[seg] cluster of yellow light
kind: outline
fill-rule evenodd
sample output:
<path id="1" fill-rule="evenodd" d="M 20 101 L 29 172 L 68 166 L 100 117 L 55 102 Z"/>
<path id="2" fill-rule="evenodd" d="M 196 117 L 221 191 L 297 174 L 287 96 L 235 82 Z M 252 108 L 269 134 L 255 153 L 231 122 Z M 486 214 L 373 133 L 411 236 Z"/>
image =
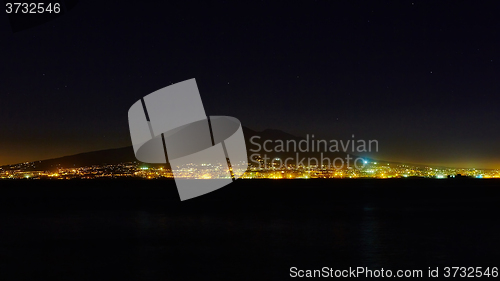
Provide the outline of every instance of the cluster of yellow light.
<path id="1" fill-rule="evenodd" d="M 298 179 L 321 178 L 374 178 L 385 179 L 407 177 L 422 177 L 442 179 L 450 177 L 455 177 L 459 174 L 463 176 L 489 179 L 500 178 L 500 170 L 494 170 L 441 168 L 372 162 L 367 162 L 365 167 L 361 169 L 355 169 L 350 167 L 339 170 L 318 166 L 309 166 L 289 167 L 282 169 L 273 166 L 265 168 L 251 167 L 240 178 L 253 179 Z M 0 170 L 0 178 L 7 179 L 24 179 L 51 178 L 55 179 L 88 178 L 109 178 L 134 176 L 148 179 L 173 178 L 173 172 L 163 167 L 149 167 L 135 163 L 123 163 L 115 165 L 96 166 L 73 168 L 60 168 L 54 172 L 26 170 L 19 166 L 17 170 L 4 171 Z M 227 168 L 205 164 L 198 166 L 191 164 L 176 171 L 176 177 L 183 178 L 213 179 L 220 178 L 227 178 L 229 174 L 241 174 L 246 168 L 246 162 L 244 166 L 234 166 Z"/>
<path id="2" fill-rule="evenodd" d="M 207 173 L 207 174 L 202 175 L 201 178 L 202 179 L 210 179 L 213 177 L 211 175 Z"/>

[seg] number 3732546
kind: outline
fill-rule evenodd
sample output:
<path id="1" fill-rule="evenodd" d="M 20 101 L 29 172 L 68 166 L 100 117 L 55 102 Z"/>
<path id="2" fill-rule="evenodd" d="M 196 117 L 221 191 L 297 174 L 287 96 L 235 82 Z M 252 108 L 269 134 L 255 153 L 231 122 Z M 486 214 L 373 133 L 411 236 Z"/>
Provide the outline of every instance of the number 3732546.
<path id="1" fill-rule="evenodd" d="M 61 13 L 61 8 L 60 3 L 6 3 L 6 13 L 13 13 L 34 14 L 47 13 Z"/>

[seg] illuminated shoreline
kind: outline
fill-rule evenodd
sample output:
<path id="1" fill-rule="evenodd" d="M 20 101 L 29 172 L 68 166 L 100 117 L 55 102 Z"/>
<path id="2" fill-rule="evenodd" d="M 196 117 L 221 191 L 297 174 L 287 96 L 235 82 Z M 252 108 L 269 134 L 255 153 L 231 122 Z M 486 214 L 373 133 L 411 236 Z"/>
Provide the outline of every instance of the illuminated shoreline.
<path id="1" fill-rule="evenodd" d="M 400 164 L 369 162 L 361 169 L 350 167 L 343 169 L 334 169 L 323 166 L 291 166 L 279 169 L 271 165 L 264 168 L 260 167 L 250 166 L 240 178 L 245 179 L 335 179 L 346 179 L 351 178 L 367 179 L 371 178 L 378 179 L 403 178 L 434 178 L 438 179 L 453 178 L 500 178 L 500 169 L 482 169 L 438 168 L 427 166 L 419 166 Z M 132 178 L 151 179 L 174 178 L 171 170 L 163 166 L 148 165 L 136 162 L 129 162 L 111 165 L 96 165 L 83 167 L 67 168 L 60 167 L 52 171 L 41 171 L 33 170 L 28 162 L 6 168 L 0 168 L 0 179 L 89 179 L 112 178 Z M 176 168 L 176 178 L 183 179 L 208 179 L 227 178 L 227 176 L 221 178 L 220 168 L 216 174 L 211 165 L 204 165 L 200 167 L 192 165 L 192 166 Z M 229 170 L 237 169 L 237 165 Z"/>

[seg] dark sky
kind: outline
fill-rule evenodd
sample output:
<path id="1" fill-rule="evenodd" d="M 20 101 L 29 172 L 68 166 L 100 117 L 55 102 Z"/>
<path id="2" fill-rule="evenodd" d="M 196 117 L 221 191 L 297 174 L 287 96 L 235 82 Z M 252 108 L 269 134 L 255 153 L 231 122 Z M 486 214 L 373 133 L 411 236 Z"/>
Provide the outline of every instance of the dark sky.
<path id="1" fill-rule="evenodd" d="M 121 1 L 111 4 L 106 1 L 80 1 L 73 10 L 55 20 L 21 32 L 13 32 L 4 12 L 0 17 L 1 56 L 0 61 L 0 164 L 38 160 L 82 152 L 131 145 L 127 116 L 128 108 L 141 97 L 173 83 L 196 77 L 207 115 L 233 115 L 249 128 L 257 130 L 272 128 L 298 135 L 315 134 L 316 138 L 350 139 L 353 133 L 357 139 L 378 139 L 379 153 L 370 154 L 375 158 L 396 161 L 471 167 L 500 168 L 499 94 L 500 90 L 500 6 L 458 1 L 357 1 L 249 1 L 221 1 L 210 4 L 182 1 Z"/>

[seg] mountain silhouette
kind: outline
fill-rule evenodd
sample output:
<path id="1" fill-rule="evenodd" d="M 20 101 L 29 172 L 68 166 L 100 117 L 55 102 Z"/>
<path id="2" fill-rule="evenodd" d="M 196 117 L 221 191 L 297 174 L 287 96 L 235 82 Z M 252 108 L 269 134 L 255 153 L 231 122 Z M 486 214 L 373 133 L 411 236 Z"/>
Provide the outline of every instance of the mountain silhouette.
<path id="1" fill-rule="evenodd" d="M 51 159 L 29 162 L 33 164 L 29 169 L 32 170 L 54 170 L 60 167 L 66 168 L 99 165 L 114 164 L 137 161 L 132 146 L 109 149 L 82 153 Z M 313 157 L 320 158 L 320 153 L 316 152 L 302 152 L 298 151 L 276 152 L 277 151 L 267 152 L 263 150 L 265 141 L 268 141 L 266 147 L 274 150 L 276 145 L 276 141 L 280 140 L 285 143 L 292 140 L 297 143 L 306 138 L 293 135 L 283 131 L 275 129 L 266 129 L 260 132 L 244 127 L 243 128 L 248 156 L 259 154 L 263 157 L 265 156 L 271 159 L 278 158 L 285 159 L 291 157 L 295 159 L 289 163 L 295 163 L 296 152 L 299 152 L 300 158 L 307 157 Z M 333 160 L 336 157 L 345 157 L 347 153 L 339 152 L 327 152 L 323 151 L 323 156 L 328 157 Z M 3 166 L 4 170 L 20 164 L 8 165 Z M 261 146 L 260 152 L 254 152 L 258 148 L 257 144 Z"/>

